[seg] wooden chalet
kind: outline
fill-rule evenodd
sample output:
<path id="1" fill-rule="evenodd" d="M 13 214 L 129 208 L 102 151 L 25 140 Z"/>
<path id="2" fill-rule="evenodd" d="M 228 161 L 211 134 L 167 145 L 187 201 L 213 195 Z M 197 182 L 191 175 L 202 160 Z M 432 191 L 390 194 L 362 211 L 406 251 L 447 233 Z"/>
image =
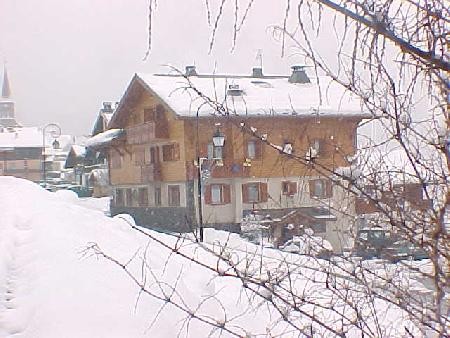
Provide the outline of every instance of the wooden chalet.
<path id="1" fill-rule="evenodd" d="M 354 200 L 341 188 L 332 184 L 327 173 L 317 168 L 333 169 L 350 166 L 349 159 L 356 149 L 356 131 L 361 120 L 369 116 L 361 111 L 360 103 L 326 78 L 311 80 L 302 67 L 294 67 L 290 76 L 264 76 L 261 69 L 255 69 L 249 76 L 209 75 L 198 75 L 194 67 L 187 67 L 186 74 L 162 75 L 135 74 L 114 113 L 107 128 L 124 132 L 97 144 L 107 149 L 110 181 L 114 195 L 110 214 L 127 213 L 133 215 L 139 224 L 170 231 L 188 231 L 195 227 L 198 219 L 198 159 L 203 163 L 203 221 L 208 225 L 237 231 L 244 215 L 253 210 L 290 210 L 301 207 L 319 207 L 336 216 L 328 219 L 313 219 L 316 223 L 311 225 L 317 234 L 326 237 L 338 251 L 347 244 L 354 218 L 347 216 L 354 213 Z M 225 139 L 223 148 L 213 145 L 212 136 L 219 132 Z M 253 135 L 263 135 L 273 146 L 262 141 Z M 295 160 L 294 156 L 309 158 L 309 162 Z"/>

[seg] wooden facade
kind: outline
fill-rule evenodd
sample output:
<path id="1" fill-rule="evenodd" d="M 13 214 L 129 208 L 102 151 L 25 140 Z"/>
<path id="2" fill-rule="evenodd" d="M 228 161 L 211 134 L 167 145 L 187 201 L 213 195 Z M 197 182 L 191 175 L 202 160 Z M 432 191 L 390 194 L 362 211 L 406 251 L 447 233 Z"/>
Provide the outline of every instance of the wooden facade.
<path id="1" fill-rule="evenodd" d="M 317 116 L 292 115 L 242 116 L 186 116 L 174 110 L 147 84 L 136 75 L 131 82 L 108 127 L 124 129 L 127 136 L 110 144 L 108 151 L 110 181 L 114 191 L 114 198 L 111 210 L 112 214 L 127 212 L 134 215 L 139 224 L 171 230 L 190 230 L 195 226 L 198 208 L 197 203 L 198 158 L 215 158 L 212 136 L 218 125 L 226 140 L 219 160 L 204 160 L 208 169 L 208 178 L 203 182 L 204 192 L 203 211 L 205 224 L 236 228 L 245 214 L 252 210 L 279 209 L 310 206 L 339 209 L 354 210 L 354 202 L 344 189 L 332 185 L 327 175 L 320 168 L 334 169 L 349 166 L 348 158 L 356 152 L 356 130 L 363 115 Z M 290 154 L 304 158 L 311 146 L 316 149 L 314 164 L 296 160 L 291 156 L 287 156 L 244 130 L 242 125 L 251 127 L 266 135 L 268 141 L 279 147 L 290 146 Z M 346 244 L 341 235 L 350 231 L 348 220 L 341 219 L 332 223 L 322 235 L 334 237 L 332 243 L 338 250 Z"/>

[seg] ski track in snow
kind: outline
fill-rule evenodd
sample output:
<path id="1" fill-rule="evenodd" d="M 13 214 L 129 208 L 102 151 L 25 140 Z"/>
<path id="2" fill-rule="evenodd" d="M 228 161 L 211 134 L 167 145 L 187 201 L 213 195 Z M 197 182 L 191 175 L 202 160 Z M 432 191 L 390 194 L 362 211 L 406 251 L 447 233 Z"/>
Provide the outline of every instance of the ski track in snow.
<path id="1" fill-rule="evenodd" d="M 3 236 L 6 257 L 6 263 L 1 267 L 0 282 L 0 337 L 18 337 L 24 330 L 32 315 L 33 310 L 26 306 L 21 305 L 21 301 L 31 290 L 31 286 L 33 278 L 33 273 L 31 268 L 32 258 L 32 252 L 30 246 L 32 239 L 32 230 L 30 221 L 19 217 L 7 217 L 6 224 L 2 222 L 4 227 L 3 232 L 9 231 L 9 235 Z"/>

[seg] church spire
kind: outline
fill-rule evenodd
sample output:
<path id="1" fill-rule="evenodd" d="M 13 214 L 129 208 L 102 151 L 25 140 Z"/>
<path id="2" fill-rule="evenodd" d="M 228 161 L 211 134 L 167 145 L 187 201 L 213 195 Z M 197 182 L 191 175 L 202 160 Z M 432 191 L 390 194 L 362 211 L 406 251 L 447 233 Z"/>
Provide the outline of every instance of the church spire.
<path id="1" fill-rule="evenodd" d="M 10 98 L 11 94 L 11 91 L 8 76 L 6 67 L 6 63 L 4 66 L 3 78 L 2 93 L 2 98 Z"/>

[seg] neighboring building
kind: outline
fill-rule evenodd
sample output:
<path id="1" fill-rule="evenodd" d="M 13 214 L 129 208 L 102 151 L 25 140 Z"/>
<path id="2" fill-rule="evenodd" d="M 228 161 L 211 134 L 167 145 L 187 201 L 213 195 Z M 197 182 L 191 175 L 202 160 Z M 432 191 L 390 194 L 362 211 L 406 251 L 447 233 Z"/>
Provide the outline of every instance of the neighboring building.
<path id="1" fill-rule="evenodd" d="M 391 226 L 389 218 L 385 213 L 386 212 L 394 219 L 400 218 L 396 215 L 404 215 L 402 221 L 424 219 L 425 214 L 433 208 L 432 201 L 438 194 L 439 185 L 432 179 L 432 167 L 423 170 L 421 165 L 414 169 L 404 150 L 394 149 L 380 154 L 371 152 L 368 159 L 363 161 L 361 168 L 363 180 L 359 184 L 363 184 L 363 189 L 355 200 L 355 209 L 358 219 L 357 228 L 380 227 L 390 230 Z M 420 213 L 422 217 L 414 219 L 413 213 Z M 417 176 L 416 169 L 423 178 L 419 180 Z M 423 154 L 427 153 L 423 149 Z"/>
<path id="2" fill-rule="evenodd" d="M 42 177 L 42 153 L 43 149 L 42 138 L 42 133 L 36 128 L 0 128 L 0 175 L 20 177 L 26 179 L 36 182 L 40 181 Z"/>
<path id="3" fill-rule="evenodd" d="M 325 78 L 320 78 L 321 93 L 317 81 L 310 80 L 302 67 L 294 67 L 291 76 L 264 76 L 261 69 L 254 69 L 252 76 L 198 75 L 193 67 L 187 67 L 188 79 L 198 91 L 189 88 L 186 78 L 179 75 L 134 75 L 109 124 L 109 128 L 126 131 L 110 138 L 108 142 L 97 142 L 97 147 L 108 147 L 109 178 L 115 192 L 110 214 L 131 213 L 139 224 L 169 230 L 188 231 L 195 225 L 198 214 L 198 180 L 197 157 L 204 158 L 204 184 L 203 221 L 209 226 L 238 230 L 242 217 L 259 209 L 261 214 L 288 213 L 298 207 L 313 209 L 304 212 L 317 234 L 327 238 L 338 251 L 348 245 L 354 217 L 343 215 L 335 210 L 345 210 L 345 214 L 354 215 L 354 200 L 345 190 L 333 184 L 327 174 L 320 174 L 320 165 L 333 169 L 350 166 L 349 159 L 356 151 L 356 132 L 359 122 L 369 116 L 361 111 L 361 104 Z M 263 134 L 279 149 L 274 149 L 248 133 L 243 132 L 242 125 Z M 286 156 L 280 156 L 280 152 L 311 158 L 310 164 L 302 164 Z M 224 148 L 215 147 L 212 142 L 213 134 L 218 132 L 225 137 Z M 220 104 L 209 103 L 198 94 L 206 95 Z M 220 116 L 221 107 L 226 107 L 226 116 Z"/>
<path id="4" fill-rule="evenodd" d="M 100 149 L 96 149 L 93 147 L 89 147 L 90 141 L 95 136 L 104 132 L 107 128 L 109 122 L 114 112 L 113 106 L 111 102 L 104 102 L 99 112 L 92 131 L 92 136 L 86 139 L 82 144 L 74 144 L 67 158 L 65 168 L 73 171 L 74 183 L 92 191 L 92 195 L 96 197 L 111 196 L 111 191 L 109 181 L 109 175 L 107 161 L 107 157 L 104 150 Z"/>
<path id="5" fill-rule="evenodd" d="M 2 86 L 2 91 L 0 101 L 0 128 L 5 128 L 16 127 L 20 125 L 16 122 L 15 115 L 15 104 L 11 97 L 11 89 L 7 72 L 6 65 L 4 68 Z"/>

